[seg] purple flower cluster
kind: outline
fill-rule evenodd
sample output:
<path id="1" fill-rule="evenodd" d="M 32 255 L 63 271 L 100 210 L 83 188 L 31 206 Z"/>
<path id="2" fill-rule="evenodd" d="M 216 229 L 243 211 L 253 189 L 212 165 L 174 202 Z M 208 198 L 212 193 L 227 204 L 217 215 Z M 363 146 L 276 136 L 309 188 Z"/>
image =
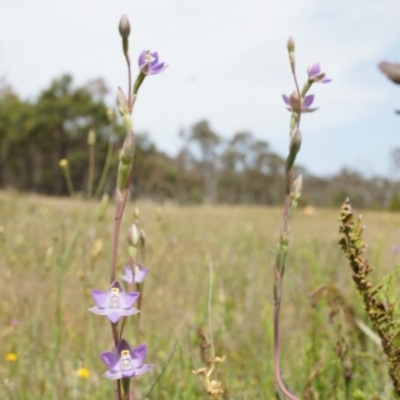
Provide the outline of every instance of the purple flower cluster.
<path id="1" fill-rule="evenodd" d="M 125 339 L 122 339 L 114 352 L 102 352 L 100 356 L 109 369 L 103 376 L 108 379 L 115 380 L 123 378 L 131 378 L 137 375 L 143 374 L 153 367 L 151 364 L 143 364 L 147 351 L 147 346 L 143 344 L 133 349 Z M 137 292 L 126 292 L 122 284 L 118 281 L 114 281 L 109 287 L 107 291 L 102 291 L 94 288 L 91 293 L 96 306 L 88 309 L 93 313 L 106 316 L 112 324 L 117 324 L 120 318 L 130 316 L 140 312 L 132 306 L 138 299 L 141 293 Z M 131 282 L 139 280 L 142 282 L 149 269 L 144 269 L 139 272 L 134 274 L 129 267 L 125 267 L 125 275 L 129 278 Z"/>
<path id="2" fill-rule="evenodd" d="M 326 77 L 325 71 L 322 73 L 320 63 L 314 63 L 308 67 L 307 72 L 308 76 L 308 80 L 304 86 L 300 98 L 297 91 L 293 92 L 290 96 L 283 94 L 282 97 L 287 107 L 288 111 L 294 112 L 299 114 L 302 113 L 309 113 L 317 110 L 319 108 L 310 108 L 314 101 L 314 95 L 305 95 L 310 88 L 313 83 L 327 83 L 331 82 L 331 79 Z"/>

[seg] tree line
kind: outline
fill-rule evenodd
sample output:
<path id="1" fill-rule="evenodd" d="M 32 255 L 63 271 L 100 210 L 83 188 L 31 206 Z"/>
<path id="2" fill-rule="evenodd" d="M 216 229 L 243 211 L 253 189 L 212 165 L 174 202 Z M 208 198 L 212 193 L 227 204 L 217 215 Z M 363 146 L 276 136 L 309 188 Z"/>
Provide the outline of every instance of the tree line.
<path id="1" fill-rule="evenodd" d="M 104 100 L 109 90 L 102 79 L 95 79 L 82 86 L 75 85 L 70 75 L 64 75 L 50 82 L 49 87 L 41 91 L 35 100 L 24 100 L 3 80 L 0 84 L 0 188 L 12 187 L 22 191 L 33 191 L 49 195 L 68 195 L 68 186 L 59 164 L 60 160 L 68 160 L 68 168 L 76 193 L 87 194 L 89 176 L 90 146 L 93 156 L 92 182 L 98 187 L 97 196 L 105 192 L 111 195 L 115 187 L 118 156 L 125 132 Z M 276 205 L 282 202 L 285 162 L 281 156 L 273 151 L 267 141 L 257 138 L 248 131 L 235 132 L 229 139 L 224 139 L 212 129 L 208 121 L 203 120 L 178 133 L 181 140 L 181 146 L 176 156 L 170 156 L 158 149 L 147 134 L 137 134 L 137 141 L 132 190 L 132 197 L 160 201 L 172 201 L 183 204 L 200 203 L 254 204 Z M 396 181 L 383 177 L 366 178 L 361 173 L 344 168 L 335 175 L 328 177 L 318 177 L 297 166 L 295 174 L 303 173 L 305 188 L 301 203 L 317 206 L 339 206 L 346 197 L 350 197 L 354 206 L 384 209 L 400 209 L 400 188 Z M 400 149 L 394 149 L 391 155 L 395 169 L 400 169 Z M 107 155 L 111 155 L 109 171 L 100 187 L 98 184 L 104 171 Z"/>

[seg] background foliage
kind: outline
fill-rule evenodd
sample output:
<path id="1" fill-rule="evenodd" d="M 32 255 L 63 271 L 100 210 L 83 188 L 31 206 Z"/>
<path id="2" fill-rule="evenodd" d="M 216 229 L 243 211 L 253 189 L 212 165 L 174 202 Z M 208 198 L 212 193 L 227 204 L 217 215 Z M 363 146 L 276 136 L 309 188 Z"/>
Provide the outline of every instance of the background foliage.
<path id="1" fill-rule="evenodd" d="M 12 187 L 24 191 L 31 191 L 52 195 L 68 195 L 68 190 L 58 164 L 59 160 L 67 157 L 76 191 L 84 193 L 87 187 L 89 154 L 87 140 L 89 130 L 94 129 L 96 133 L 95 158 L 95 182 L 99 181 L 105 160 L 109 141 L 113 144 L 113 161 L 104 188 L 105 192 L 112 194 L 114 187 L 117 156 L 124 134 L 118 120 L 107 115 L 106 97 L 108 92 L 106 85 L 101 79 L 92 80 L 85 85 L 75 86 L 71 76 L 65 75 L 54 80 L 33 100 L 22 100 L 4 80 L 0 87 L 0 188 Z M 148 134 L 138 134 L 137 153 L 135 157 L 135 168 L 141 174 L 134 174 L 132 190 L 135 197 L 162 201 L 169 200 L 183 204 L 195 203 L 256 204 L 276 205 L 281 203 L 284 165 L 284 159 L 272 150 L 267 141 L 259 139 L 247 131 L 236 132 L 228 139 L 213 130 L 208 121 L 202 120 L 179 132 L 182 144 L 175 156 L 167 155 L 157 148 Z M 400 189 L 398 184 L 384 177 L 365 177 L 360 173 L 345 168 L 336 175 L 328 177 L 316 177 L 299 166 L 296 174 L 302 172 L 306 185 L 302 202 L 316 206 L 339 206 L 346 195 L 351 197 L 353 205 L 357 207 L 400 209 Z M 400 169 L 399 157 L 400 149 L 393 149 L 392 157 L 394 173 Z"/>

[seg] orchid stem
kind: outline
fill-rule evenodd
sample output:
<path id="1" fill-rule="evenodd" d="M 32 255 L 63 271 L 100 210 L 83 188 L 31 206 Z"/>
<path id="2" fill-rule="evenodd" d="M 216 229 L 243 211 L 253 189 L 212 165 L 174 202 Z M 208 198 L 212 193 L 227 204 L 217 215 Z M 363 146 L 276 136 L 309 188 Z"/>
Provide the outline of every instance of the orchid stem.
<path id="1" fill-rule="evenodd" d="M 278 246 L 278 251 L 275 259 L 274 268 L 274 313 L 273 317 L 274 333 L 274 373 L 276 382 L 279 389 L 289 400 L 299 400 L 286 386 L 281 376 L 280 361 L 280 312 L 283 293 L 283 278 L 286 266 L 286 259 L 289 243 L 290 228 L 289 223 L 292 206 L 291 201 L 291 176 L 294 160 L 287 168 L 285 176 L 285 191 L 283 217 L 280 233 L 280 238 Z M 301 101 L 301 95 L 295 71 L 295 64 L 294 55 L 290 59 L 291 69 L 298 97 Z M 292 114 L 291 126 L 291 130 L 290 134 L 292 139 L 292 133 L 295 128 L 299 129 L 301 112 L 296 115 Z M 288 160 L 291 155 L 289 153 Z M 294 117 L 294 123 L 292 123 Z"/>
<path id="2" fill-rule="evenodd" d="M 111 283 L 114 282 L 116 275 L 116 266 L 118 246 L 120 229 L 123 214 L 127 200 L 133 168 L 132 163 L 130 167 L 129 175 L 126 187 L 122 195 L 117 189 L 116 200 L 116 207 L 114 225 L 113 243 L 112 254 L 110 280 Z"/>
<path id="3" fill-rule="evenodd" d="M 132 97 L 132 91 L 131 86 L 132 88 L 131 68 L 131 64 L 130 57 L 128 52 L 124 52 L 124 55 L 127 63 L 128 75 L 128 101 L 130 113 L 132 113 L 133 108 Z"/>

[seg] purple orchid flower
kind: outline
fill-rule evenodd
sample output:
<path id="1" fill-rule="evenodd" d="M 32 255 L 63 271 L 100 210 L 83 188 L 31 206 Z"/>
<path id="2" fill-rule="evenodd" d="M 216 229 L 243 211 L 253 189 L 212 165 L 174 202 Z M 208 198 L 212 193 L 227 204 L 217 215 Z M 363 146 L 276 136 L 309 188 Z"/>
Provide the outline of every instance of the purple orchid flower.
<path id="1" fill-rule="evenodd" d="M 167 66 L 164 62 L 159 62 L 158 52 L 151 52 L 148 50 L 143 50 L 139 57 L 138 62 L 140 70 L 144 75 L 153 75 L 158 74 L 164 71 Z"/>
<path id="2" fill-rule="evenodd" d="M 328 83 L 332 81 L 332 79 L 326 78 L 326 73 L 322 72 L 321 71 L 320 63 L 315 63 L 311 65 L 310 65 L 307 70 L 308 76 L 309 81 L 314 82 L 324 83 Z"/>
<path id="3" fill-rule="evenodd" d="M 138 283 L 142 283 L 144 280 L 149 271 L 149 269 L 144 267 L 140 264 L 136 264 L 133 272 L 132 268 L 128 265 L 124 267 L 124 274 L 120 277 L 124 280 L 129 284 L 132 284 L 133 282 Z"/>
<path id="4" fill-rule="evenodd" d="M 131 378 L 138 375 L 142 375 L 154 366 L 151 364 L 143 364 L 147 351 L 147 345 L 141 345 L 133 349 L 126 340 L 122 339 L 114 352 L 102 352 L 100 355 L 103 361 L 109 369 L 103 376 L 108 379 L 115 380 L 123 378 Z"/>
<path id="5" fill-rule="evenodd" d="M 111 322 L 115 323 L 123 316 L 130 316 L 139 312 L 133 305 L 141 294 L 137 292 L 132 292 L 126 293 L 120 282 L 114 281 L 108 288 L 107 293 L 96 289 L 91 292 L 94 300 L 97 305 L 88 310 L 98 315 L 106 315 Z"/>
<path id="6" fill-rule="evenodd" d="M 283 94 L 282 97 L 287 106 L 287 109 L 292 112 L 303 113 L 307 113 L 312 112 L 317 110 L 319 108 L 310 108 L 314 100 L 314 95 L 308 95 L 303 98 L 299 99 L 297 92 L 293 92 L 290 96 Z"/>

